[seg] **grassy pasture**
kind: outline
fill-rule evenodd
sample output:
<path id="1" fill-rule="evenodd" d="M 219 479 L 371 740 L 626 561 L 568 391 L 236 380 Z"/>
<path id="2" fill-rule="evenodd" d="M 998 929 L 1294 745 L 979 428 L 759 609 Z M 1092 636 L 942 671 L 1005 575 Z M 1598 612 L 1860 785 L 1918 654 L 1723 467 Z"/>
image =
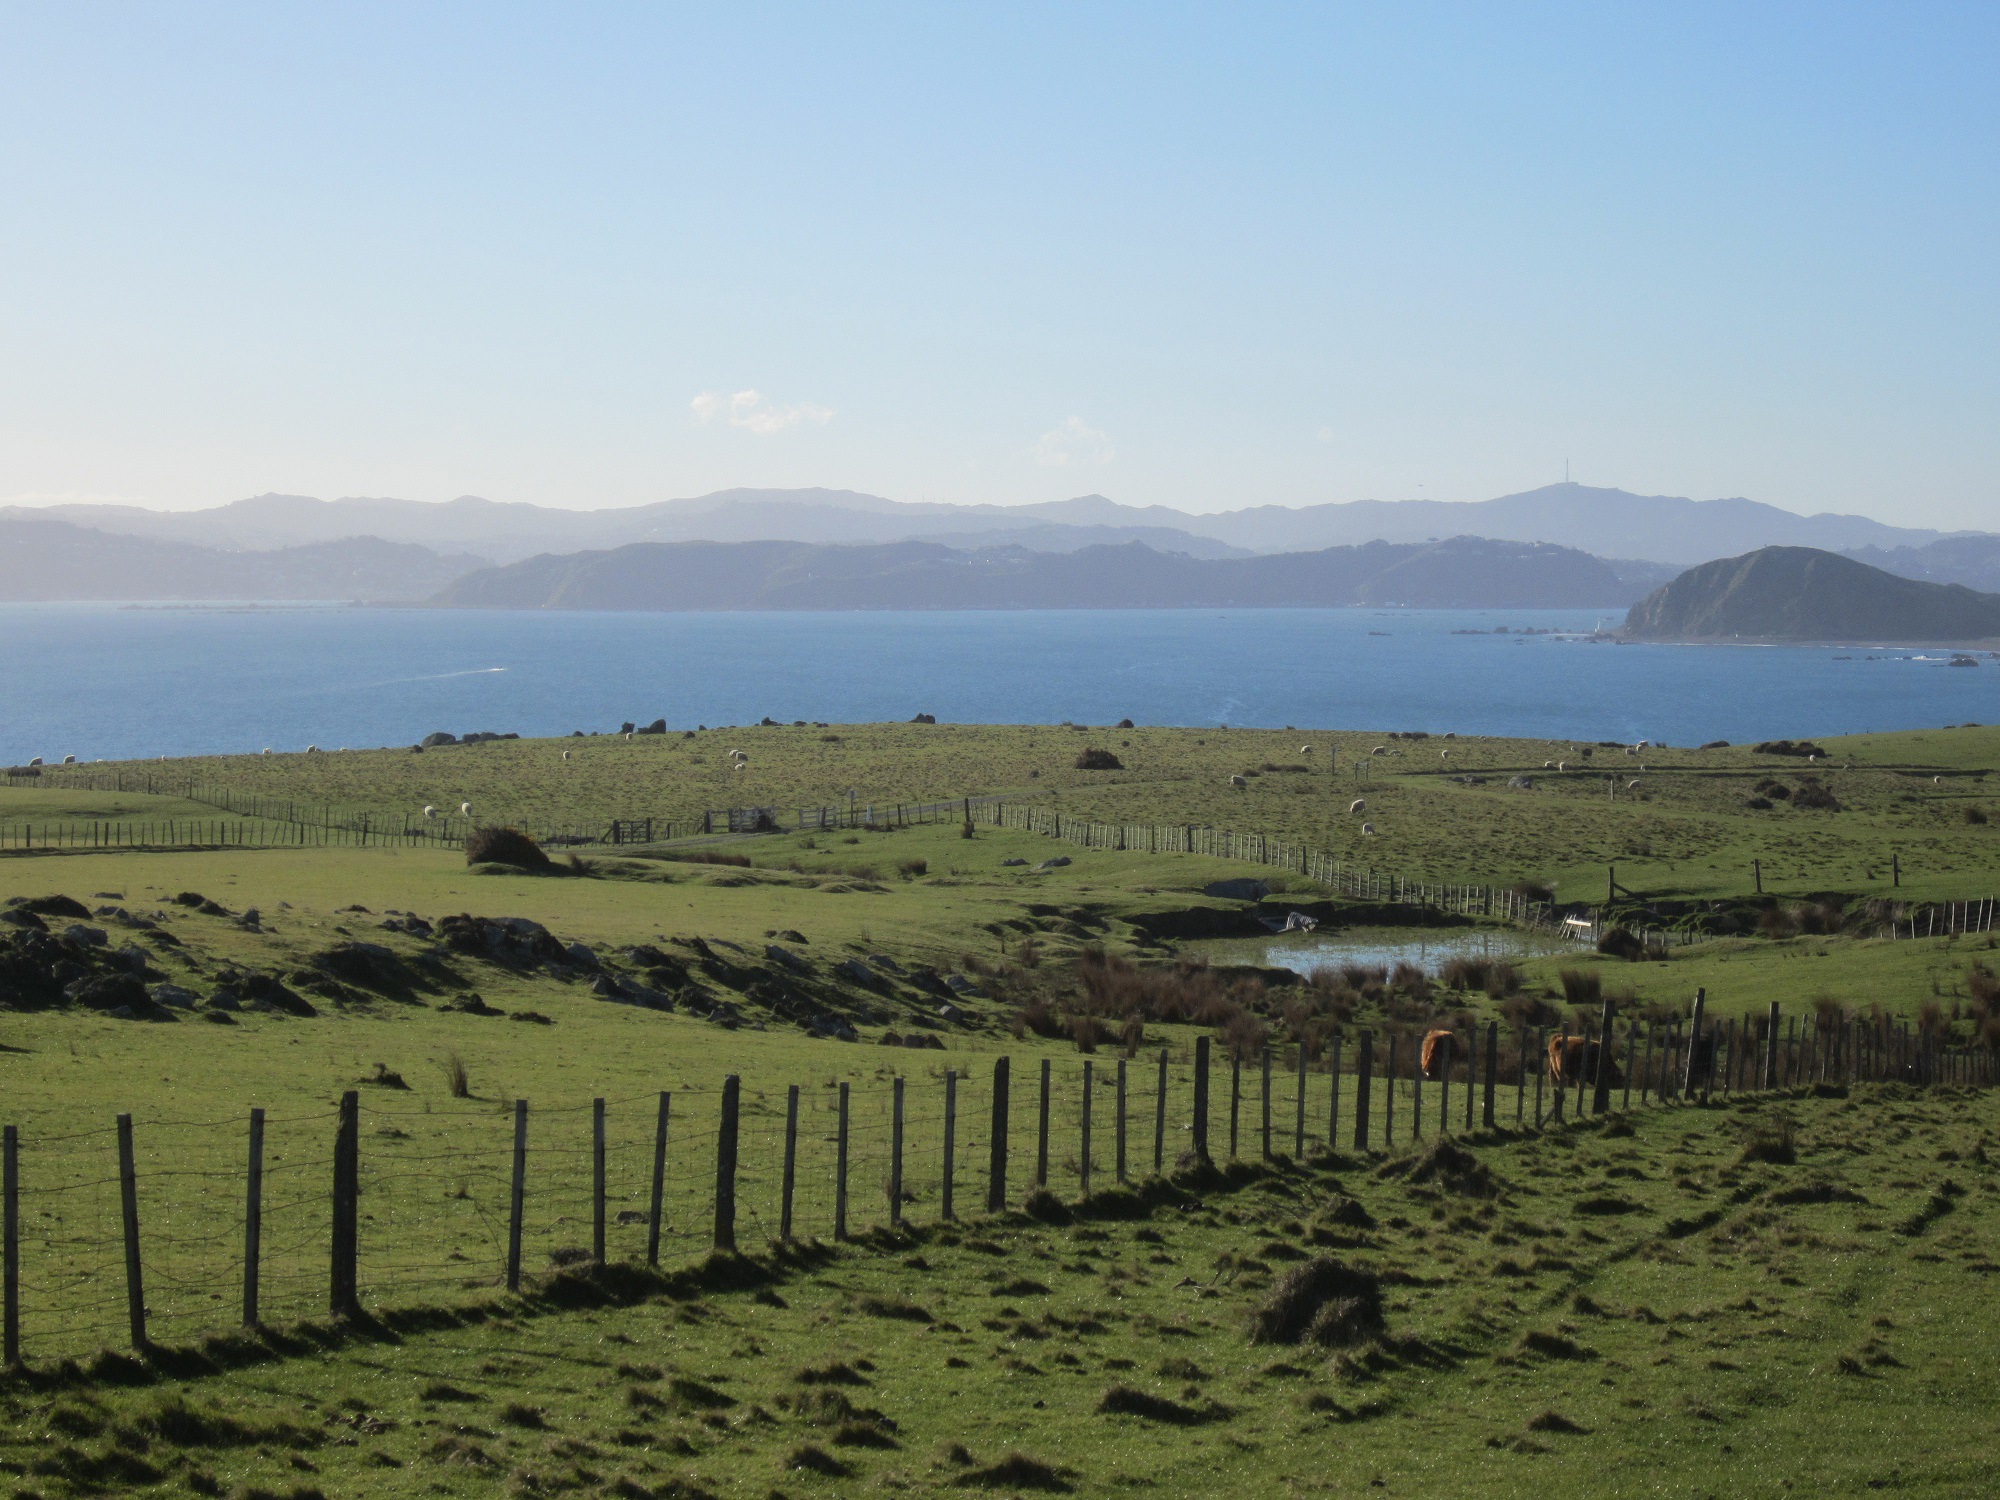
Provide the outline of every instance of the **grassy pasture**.
<path id="1" fill-rule="evenodd" d="M 1326 731 L 890 724 L 716 729 L 694 735 L 506 741 L 432 749 L 208 758 L 51 771 L 45 781 L 113 776 L 191 779 L 265 797 L 371 812 L 391 824 L 429 804 L 453 810 L 468 800 L 481 820 L 595 828 L 615 817 L 655 816 L 688 828 L 708 809 L 767 804 L 786 816 L 805 806 L 891 807 L 975 795 L 1031 797 L 1105 821 L 1194 823 L 1265 834 L 1329 850 L 1355 864 L 1436 880 L 1507 884 L 1521 878 L 1553 883 L 1564 900 L 1600 898 L 1610 864 L 1627 887 L 1664 897 L 1748 895 L 1759 859 L 1767 892 L 1891 892 L 1890 855 L 1902 860 L 1902 895 L 1919 900 L 1989 895 L 2000 835 L 1992 778 L 2000 769 L 2000 729 L 1972 728 L 1826 739 L 1820 763 L 1743 749 L 1622 749 L 1573 742 L 1476 738 L 1393 740 L 1381 734 Z M 1777 797 L 1766 811 L 1746 807 L 1759 782 L 1775 779 L 1794 791 L 1809 776 L 1835 794 L 1839 811 L 1806 810 Z M 1073 762 L 1086 745 L 1113 750 L 1125 770 L 1078 771 Z M 729 750 L 746 751 L 746 770 L 732 770 Z M 1531 777 L 1532 791 L 1508 787 L 1514 775 Z M 1355 796 L 1367 800 L 1365 816 L 1346 812 Z M 15 795 L 0 789 L 0 819 Z"/>
<path id="2" fill-rule="evenodd" d="M 188 1378 L 4 1387 L 0 1456 L 22 1493 L 751 1496 L 858 1493 L 1303 1494 L 1601 1495 L 1985 1494 L 2000 1482 L 1986 1421 L 2000 1111 L 1991 1095 L 1913 1096 L 1892 1086 L 1642 1112 L 1520 1139 L 1501 1132 L 1399 1162 L 1328 1155 L 1201 1190 L 1105 1195 L 1095 1216 L 1007 1214 L 711 1266 L 660 1284 L 616 1273 L 466 1320 L 407 1316 L 376 1336 L 317 1346 Z M 1248 1329 L 1286 1276 L 1315 1254 L 1376 1282 L 1322 1342 L 1251 1342 Z"/>

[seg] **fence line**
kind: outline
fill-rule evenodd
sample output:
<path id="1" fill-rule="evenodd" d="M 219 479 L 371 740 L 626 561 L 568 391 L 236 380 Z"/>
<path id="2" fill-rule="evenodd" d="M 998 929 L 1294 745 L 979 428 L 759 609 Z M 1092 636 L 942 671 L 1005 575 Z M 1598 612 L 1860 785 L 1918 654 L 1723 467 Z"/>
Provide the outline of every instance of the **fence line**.
<path id="1" fill-rule="evenodd" d="M 1256 833 L 1239 833 L 1200 824 L 1105 823 L 1081 818 L 1007 794 L 924 802 L 795 807 L 755 806 L 705 811 L 698 825 L 649 816 L 612 818 L 602 825 L 536 825 L 523 830 L 550 847 L 648 845 L 719 834 L 901 827 L 959 821 L 1027 831 L 1087 848 L 1205 855 L 1285 870 L 1357 901 L 1467 917 L 1483 917 L 1594 944 L 1605 930 L 1602 908 L 1539 901 L 1519 889 L 1488 884 L 1441 882 L 1349 862 L 1338 855 Z M 0 825 L 0 850 L 119 848 L 338 847 L 461 847 L 476 825 L 467 817 L 360 811 L 242 793 L 226 786 L 158 777 L 152 773 L 69 773 L 60 780 L 64 787 L 166 794 L 234 813 L 235 820 L 95 821 Z M 1891 939 L 1994 931 L 2000 900 L 1980 899 L 1914 904 L 1885 924 Z M 1631 929 L 1646 945 L 1681 946 L 1707 941 L 1708 933 L 1643 925 Z"/>
<path id="2" fill-rule="evenodd" d="M 4 1128 L 4 1276 L 0 1279 L 6 1363 L 77 1356 L 108 1344 L 186 1341 L 237 1326 L 505 1296 L 569 1268 L 686 1258 L 706 1248 L 811 1237 L 839 1241 L 877 1225 L 977 1216 L 1044 1189 L 1078 1200 L 1203 1159 L 1292 1158 L 1316 1150 L 1395 1152 L 1447 1133 L 1535 1129 L 1614 1110 L 1814 1084 L 1898 1081 L 1921 1086 L 1993 1087 L 1996 1053 L 1941 1032 L 1844 1015 L 1715 1017 L 1698 993 L 1691 1018 L 1619 1022 L 1611 1012 L 1574 1032 L 1483 1028 L 1337 1033 L 1317 1055 L 1296 1045 L 1217 1056 L 1210 1039 L 1125 1056 L 1049 1059 L 1015 1077 L 1009 1061 L 807 1086 L 745 1088 L 740 1080 L 548 1109 L 521 1102 L 459 1114 L 396 1109 L 393 1097 L 349 1091 L 331 1111 L 219 1121 L 132 1120 L 83 1131 L 16 1124 Z"/>

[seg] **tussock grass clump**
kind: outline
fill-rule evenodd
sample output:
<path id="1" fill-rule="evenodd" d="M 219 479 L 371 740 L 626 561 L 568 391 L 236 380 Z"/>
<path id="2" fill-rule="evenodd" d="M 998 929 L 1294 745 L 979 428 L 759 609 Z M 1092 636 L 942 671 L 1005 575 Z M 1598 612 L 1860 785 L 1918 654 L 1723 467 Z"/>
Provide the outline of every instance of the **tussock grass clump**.
<path id="1" fill-rule="evenodd" d="M 467 864 L 494 863 L 530 871 L 541 872 L 555 868 L 548 856 L 530 835 L 515 828 L 503 826 L 475 828 L 466 838 L 464 847 Z"/>
<path id="2" fill-rule="evenodd" d="M 787 1469 L 834 1477 L 847 1477 L 854 1473 L 854 1468 L 811 1442 L 796 1446 L 788 1455 L 784 1463 Z"/>
<path id="3" fill-rule="evenodd" d="M 960 1486 L 990 1489 L 1033 1490 L 1052 1493 L 1068 1493 L 1074 1488 L 1056 1467 L 1026 1454 L 1011 1453 L 992 1464 L 969 1470 L 956 1481 Z"/>
<path id="4" fill-rule="evenodd" d="M 1075 759 L 1074 765 L 1077 770 L 1124 770 L 1121 760 L 1115 753 L 1107 749 L 1091 747 L 1081 751 Z"/>
<path id="5" fill-rule="evenodd" d="M 443 1076 L 450 1097 L 457 1099 L 470 1099 L 469 1075 L 465 1064 L 458 1054 L 451 1052 L 437 1064 Z"/>
<path id="6" fill-rule="evenodd" d="M 1412 1184 L 1433 1184 L 1454 1196 L 1487 1199 L 1498 1198 L 1505 1190 L 1505 1183 L 1471 1151 L 1451 1139 L 1437 1139 L 1418 1152 L 1384 1163 L 1377 1171 L 1384 1177 L 1400 1177 Z"/>
<path id="7" fill-rule="evenodd" d="M 1191 1426 L 1227 1417 L 1229 1411 L 1213 1403 L 1198 1407 L 1121 1384 L 1114 1384 L 1105 1391 L 1095 1409 L 1099 1414 L 1135 1416 L 1147 1420 L 1179 1426 Z"/>
<path id="8" fill-rule="evenodd" d="M 1551 1409 L 1529 1419 L 1526 1425 L 1528 1431 L 1576 1435 L 1587 1435 L 1591 1430 Z"/>
<path id="9" fill-rule="evenodd" d="M 1250 1339 L 1253 1344 L 1299 1344 L 1307 1341 L 1325 1347 L 1350 1347 L 1377 1339 L 1385 1328 L 1380 1281 L 1373 1273 L 1349 1266 L 1331 1256 L 1322 1255 L 1293 1268 L 1281 1277 L 1251 1315 Z"/>
<path id="10" fill-rule="evenodd" d="M 1797 1160 L 1796 1125 L 1789 1115 L 1779 1115 L 1755 1123 L 1745 1133 L 1738 1159 L 1741 1164 L 1757 1162 L 1789 1166 Z"/>
<path id="11" fill-rule="evenodd" d="M 1517 1357 L 1536 1357 L 1576 1361 L 1587 1361 L 1598 1357 L 1595 1351 L 1581 1344 L 1564 1333 L 1531 1330 L 1521 1335 L 1515 1346 L 1514 1352 Z"/>
<path id="12" fill-rule="evenodd" d="M 1593 1006 L 1602 1002 L 1602 980 L 1600 975 L 1591 971 L 1566 968 L 1559 972 L 1559 981 L 1565 1002 L 1573 1006 Z"/>

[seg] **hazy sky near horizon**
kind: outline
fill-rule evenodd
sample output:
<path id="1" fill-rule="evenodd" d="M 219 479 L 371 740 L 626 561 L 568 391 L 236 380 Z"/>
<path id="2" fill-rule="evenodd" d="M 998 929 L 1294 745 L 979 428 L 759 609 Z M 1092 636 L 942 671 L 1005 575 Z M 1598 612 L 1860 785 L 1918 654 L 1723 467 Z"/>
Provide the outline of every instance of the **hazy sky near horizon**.
<path id="1" fill-rule="evenodd" d="M 265 491 L 624 505 L 738 485 L 834 485 L 912 499 L 1017 503 L 1089 492 L 1194 510 L 1375 498 L 1479 499 L 1560 479 L 1705 498 L 1728 494 L 1909 524 L 2000 529 L 1999 9 L 1969 4 L 858 5 L 18 3 L 0 3 L 0 503 L 98 499 L 186 509 Z"/>

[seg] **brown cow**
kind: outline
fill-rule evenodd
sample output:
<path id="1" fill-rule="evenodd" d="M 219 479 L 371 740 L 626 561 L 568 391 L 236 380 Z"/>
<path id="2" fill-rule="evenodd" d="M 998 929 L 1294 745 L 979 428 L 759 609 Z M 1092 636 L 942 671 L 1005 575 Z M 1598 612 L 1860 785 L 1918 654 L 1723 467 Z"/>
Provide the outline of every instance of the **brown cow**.
<path id="1" fill-rule="evenodd" d="M 1548 1040 L 1547 1050 L 1548 1070 L 1551 1079 L 1559 1086 L 1574 1082 L 1579 1086 L 1595 1082 L 1601 1044 L 1578 1035 L 1552 1035 Z M 1607 1063 L 1610 1084 L 1614 1086 L 1621 1084 L 1623 1077 L 1614 1059 Z"/>
<path id="2" fill-rule="evenodd" d="M 1435 1029 L 1425 1033 L 1421 1041 L 1420 1066 L 1425 1079 L 1436 1080 L 1447 1075 L 1452 1065 L 1456 1039 L 1455 1034 L 1449 1030 Z"/>

